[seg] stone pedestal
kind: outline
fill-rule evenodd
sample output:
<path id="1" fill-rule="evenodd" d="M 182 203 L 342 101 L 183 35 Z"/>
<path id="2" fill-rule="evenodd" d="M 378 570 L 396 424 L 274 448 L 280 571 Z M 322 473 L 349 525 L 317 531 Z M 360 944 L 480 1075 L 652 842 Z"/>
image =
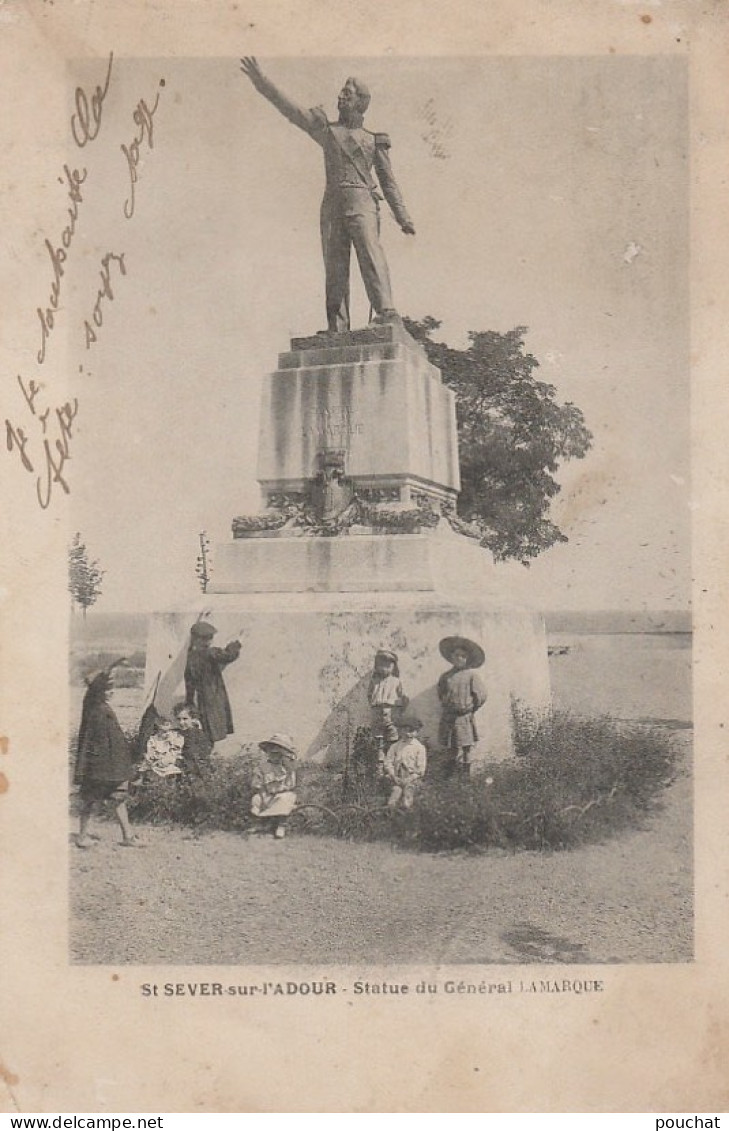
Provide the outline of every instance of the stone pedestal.
<path id="1" fill-rule="evenodd" d="M 288 536 L 284 533 L 265 538 L 236 539 L 216 547 L 212 593 L 280 593 L 437 592 L 442 595 L 470 593 L 480 598 L 497 593 L 497 574 L 490 554 L 473 541 L 456 534 L 444 519 L 435 530 L 412 534 L 378 534 L 353 532 L 335 537 Z"/>
<path id="2" fill-rule="evenodd" d="M 455 498 L 460 487 L 456 433 L 454 393 L 443 385 L 438 369 L 429 363 L 423 350 L 397 322 L 358 331 L 291 340 L 291 350 L 279 356 L 279 369 L 265 378 L 262 391 L 258 470 L 264 506 L 282 494 L 292 496 L 301 493 L 318 472 L 317 455 L 326 450 L 343 451 L 345 471 L 359 494 L 408 504 L 417 492 L 439 499 Z"/>
<path id="3" fill-rule="evenodd" d="M 279 592 L 206 595 L 204 606 L 218 630 L 215 642 L 223 645 L 243 631 L 241 658 L 226 668 L 224 677 L 233 709 L 235 734 L 215 748 L 230 755 L 247 743 L 256 744 L 275 730 L 292 734 L 303 759 L 341 766 L 358 728 L 371 725 L 367 688 L 376 650 L 383 647 L 399 653 L 402 682 L 412 710 L 425 722 L 422 736 L 432 753 L 437 747 L 439 704 L 436 688 L 438 677 L 449 667 L 439 654 L 438 643 L 445 636 L 459 634 L 480 642 L 487 655 L 481 673 L 488 692 L 488 700 L 477 716 L 480 740 L 474 751 L 475 761 L 499 761 L 512 757 L 512 698 L 517 698 L 538 713 L 549 708 L 550 694 L 545 629 L 540 615 L 488 596 L 446 594 L 433 590 L 386 592 Z M 159 670 L 168 671 L 177 657 L 176 677 L 161 682 L 157 706 L 165 712 L 183 693 L 184 647 L 198 608 L 154 616 L 148 652 L 148 679 L 151 684 Z"/>
<path id="4" fill-rule="evenodd" d="M 242 634 L 241 659 L 224 669 L 236 732 L 217 748 L 227 754 L 277 731 L 291 733 L 304 759 L 337 764 L 350 754 L 357 729 L 371 724 L 367 690 L 376 651 L 382 647 L 399 653 L 401 678 L 412 709 L 424 722 L 423 740 L 436 752 L 440 709 L 435 685 L 448 666 L 438 651 L 441 638 L 461 634 L 481 644 L 487 656 L 482 673 L 489 697 L 477 717 L 480 738 L 473 760 L 499 761 L 512 756 L 512 703 L 516 699 L 538 714 L 549 707 L 550 695 L 545 629 L 540 616 L 511 602 L 489 554 L 448 524 L 459 486 L 454 398 L 420 348 L 398 323 L 345 334 L 292 340 L 290 352 L 280 355 L 278 370 L 264 380 L 258 471 L 266 513 L 234 520 L 235 538 L 214 548 L 212 585 L 197 607 L 154 616 L 148 650 L 148 685 L 162 672 L 156 705 L 165 713 L 182 693 L 188 631 L 203 607 L 217 630 L 216 645 Z M 337 513 L 335 489 L 325 496 L 312 489 L 326 466 L 335 466 L 343 477 L 340 496 L 344 510 Z M 348 511 L 356 517 L 346 528 L 330 525 Z M 317 511 L 322 497 L 335 505 L 327 514 Z M 402 520 L 413 530 L 401 533 Z"/>

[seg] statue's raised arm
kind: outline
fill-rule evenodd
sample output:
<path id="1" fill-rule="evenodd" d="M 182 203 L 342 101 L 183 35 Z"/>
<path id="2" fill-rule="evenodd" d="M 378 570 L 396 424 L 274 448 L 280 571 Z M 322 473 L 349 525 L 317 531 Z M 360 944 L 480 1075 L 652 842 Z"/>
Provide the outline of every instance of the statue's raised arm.
<path id="1" fill-rule="evenodd" d="M 364 115 L 370 103 L 370 92 L 363 82 L 353 77 L 347 79 L 338 96 L 336 120 L 330 121 L 322 107 L 305 109 L 280 91 L 263 73 L 255 57 L 241 58 L 241 68 L 256 89 L 290 121 L 310 135 L 324 150 L 326 188 L 321 208 L 321 230 L 326 279 L 326 303 L 328 332 L 349 330 L 349 272 L 350 250 L 354 245 L 365 287 L 376 321 L 388 321 L 397 317 L 393 304 L 388 268 L 380 240 L 379 204 L 384 196 L 403 232 L 412 236 L 415 230 L 392 171 L 389 158 L 390 140 L 386 133 L 373 133 L 364 128 Z"/>
<path id="2" fill-rule="evenodd" d="M 291 122 L 309 134 L 313 134 L 325 128 L 327 124 L 326 116 L 322 108 L 306 109 L 292 100 L 275 86 L 263 73 L 258 62 L 255 57 L 245 57 L 240 60 L 242 72 L 247 76 L 257 91 L 261 94 L 283 115 Z"/>

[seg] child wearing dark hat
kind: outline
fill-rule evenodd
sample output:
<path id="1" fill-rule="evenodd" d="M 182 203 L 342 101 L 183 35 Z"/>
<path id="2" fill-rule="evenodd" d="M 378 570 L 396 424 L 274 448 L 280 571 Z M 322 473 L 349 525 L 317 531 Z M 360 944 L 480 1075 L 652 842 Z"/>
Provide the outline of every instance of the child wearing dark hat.
<path id="1" fill-rule="evenodd" d="M 391 809 L 401 805 L 405 810 L 412 807 L 417 788 L 424 776 L 427 765 L 427 751 L 417 736 L 422 727 L 421 720 L 413 716 L 404 716 L 399 723 L 399 739 L 389 747 L 384 762 L 384 774 L 391 788 L 387 804 Z"/>
<path id="2" fill-rule="evenodd" d="M 442 711 L 439 732 L 440 745 L 450 756 L 450 771 L 459 771 L 466 776 L 470 776 L 472 748 L 478 740 L 475 714 L 486 701 L 486 690 L 476 671 L 485 661 L 484 652 L 478 644 L 464 637 L 454 636 L 440 640 L 439 650 L 452 667 L 439 678 L 438 691 Z"/>
<path id="3" fill-rule="evenodd" d="M 87 829 L 96 803 L 112 801 L 122 833 L 122 846 L 137 847 L 141 845 L 130 827 L 127 806 L 129 783 L 133 768 L 133 759 L 130 745 L 107 699 L 112 686 L 111 669 L 105 669 L 87 678 L 87 690 L 83 701 L 75 770 L 75 781 L 80 787 L 80 829 L 75 843 L 80 849 L 88 848 L 92 842 Z"/>
<path id="4" fill-rule="evenodd" d="M 253 784 L 256 791 L 251 802 L 251 814 L 259 820 L 269 822 L 273 828 L 274 836 L 278 839 L 285 837 L 287 819 L 296 805 L 296 779 L 295 764 L 297 757 L 297 751 L 290 736 L 277 733 L 258 745 L 266 756 L 266 761 L 253 776 Z"/>
<path id="5" fill-rule="evenodd" d="M 224 667 L 238 659 L 242 647 L 239 638 L 230 642 L 223 648 L 211 647 L 211 640 L 217 629 L 207 621 L 198 621 L 191 627 L 189 648 L 184 676 L 186 691 L 186 703 L 197 710 L 204 731 L 213 745 L 234 732 L 232 712 L 222 673 Z"/>
<path id="6" fill-rule="evenodd" d="M 398 729 L 393 717 L 393 712 L 406 707 L 409 701 L 404 692 L 400 678 L 398 657 L 395 652 L 381 648 L 376 652 L 368 690 L 368 699 L 372 713 L 372 733 L 378 749 L 378 767 L 382 766 L 385 748 L 398 739 Z"/>

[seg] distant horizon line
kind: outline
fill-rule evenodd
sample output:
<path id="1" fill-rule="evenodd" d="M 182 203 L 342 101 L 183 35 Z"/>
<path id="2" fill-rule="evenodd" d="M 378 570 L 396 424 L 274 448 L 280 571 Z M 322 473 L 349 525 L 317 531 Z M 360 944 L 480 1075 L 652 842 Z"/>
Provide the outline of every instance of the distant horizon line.
<path id="1" fill-rule="evenodd" d="M 621 608 L 613 607 L 568 607 L 546 606 L 539 609 L 544 615 L 551 614 L 601 613 L 615 615 L 637 615 L 646 616 L 676 614 L 693 614 L 692 606 L 682 607 Z M 123 615 L 150 616 L 156 613 L 168 611 L 160 607 L 151 609 L 118 608 L 88 609 L 86 616 L 99 615 Z M 71 615 L 84 617 L 82 611 L 72 607 Z M 215 594 L 202 595 L 208 598 L 218 596 Z M 180 606 L 190 604 L 194 602 L 180 602 Z"/>

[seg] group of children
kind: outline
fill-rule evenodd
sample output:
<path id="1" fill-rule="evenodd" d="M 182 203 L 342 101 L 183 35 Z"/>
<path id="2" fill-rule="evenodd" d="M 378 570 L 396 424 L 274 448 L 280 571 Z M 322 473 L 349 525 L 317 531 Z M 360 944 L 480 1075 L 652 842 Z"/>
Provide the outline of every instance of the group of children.
<path id="1" fill-rule="evenodd" d="M 139 786 L 147 776 L 187 781 L 199 815 L 207 811 L 207 785 L 212 767 L 211 757 L 214 741 L 204 715 L 187 700 L 175 706 L 171 720 L 160 716 L 137 758 L 106 699 L 112 685 L 110 668 L 89 678 L 82 713 L 75 778 L 80 787 L 81 811 L 80 828 L 76 843 L 81 849 L 89 846 L 88 822 L 95 803 L 113 799 L 125 846 L 140 845 L 130 828 L 127 809 L 129 782 Z M 427 768 L 427 749 L 418 737 L 423 725 L 420 719 L 407 712 L 409 701 L 402 684 L 397 653 L 381 648 L 376 654 L 368 688 L 374 758 L 372 767 L 375 777 L 386 789 L 388 807 L 411 809 Z M 438 649 L 451 666 L 438 680 L 437 690 L 441 706 L 438 744 L 446 756 L 448 772 L 469 776 L 473 748 L 478 739 L 475 716 L 486 700 L 486 690 L 476 670 L 486 661 L 482 647 L 467 638 L 454 636 L 441 639 Z M 250 812 L 260 827 L 270 829 L 278 840 L 285 836 L 287 819 L 296 807 L 296 748 L 290 735 L 276 733 L 259 744 L 266 760 L 253 774 Z M 224 727 L 228 729 L 227 713 L 221 702 Z M 238 657 L 239 646 L 233 655 L 223 657 L 227 663 Z M 185 672 L 188 693 L 193 683 Z M 211 633 L 204 638 L 208 646 Z"/>
<path id="2" fill-rule="evenodd" d="M 388 806 L 411 808 L 417 788 L 426 773 L 428 752 L 418 738 L 423 723 L 414 715 L 405 713 L 409 702 L 401 680 L 397 653 L 381 648 L 376 654 L 368 691 L 368 698 L 372 714 L 372 733 L 377 752 L 375 775 L 389 787 Z M 474 715 L 486 701 L 486 690 L 476 670 L 485 662 L 484 652 L 478 644 L 464 637 L 452 636 L 440 640 L 439 651 L 452 667 L 439 678 L 437 690 L 441 706 L 439 745 L 446 755 L 448 772 L 470 776 L 472 748 L 479 739 Z"/>

